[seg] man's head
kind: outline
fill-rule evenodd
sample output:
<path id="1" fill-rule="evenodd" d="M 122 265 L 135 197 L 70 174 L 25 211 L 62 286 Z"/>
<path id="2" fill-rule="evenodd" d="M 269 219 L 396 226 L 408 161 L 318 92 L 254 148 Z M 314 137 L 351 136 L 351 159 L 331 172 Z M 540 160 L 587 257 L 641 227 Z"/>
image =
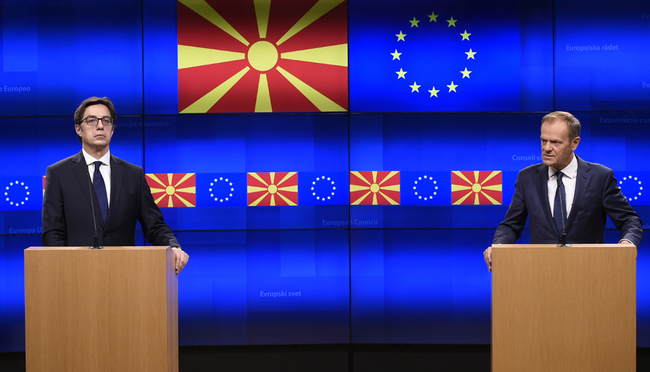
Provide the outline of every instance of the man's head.
<path id="1" fill-rule="evenodd" d="M 574 156 L 574 152 L 580 141 L 580 123 L 572 114 L 562 111 L 556 111 L 543 116 L 541 128 L 541 135 L 542 159 L 544 164 L 558 170 L 564 169 L 572 160 Z"/>
<path id="2" fill-rule="evenodd" d="M 76 109 L 74 117 L 75 123 L 75 127 L 79 140 L 87 151 L 90 149 L 95 149 L 108 148 L 114 130 L 116 115 L 114 106 L 108 97 L 98 98 L 100 97 L 90 97 L 82 102 L 80 106 Z"/>

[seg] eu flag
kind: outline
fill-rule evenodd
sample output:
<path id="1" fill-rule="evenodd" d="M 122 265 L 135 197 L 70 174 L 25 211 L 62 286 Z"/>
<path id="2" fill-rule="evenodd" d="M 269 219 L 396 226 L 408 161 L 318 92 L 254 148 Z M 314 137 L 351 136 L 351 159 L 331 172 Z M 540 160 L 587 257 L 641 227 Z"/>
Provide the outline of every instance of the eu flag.
<path id="1" fill-rule="evenodd" d="M 200 173 L 196 175 L 196 191 L 197 207 L 214 206 L 246 206 L 246 173 Z"/>
<path id="2" fill-rule="evenodd" d="M 349 179 L 348 172 L 299 172 L 298 185 L 300 205 L 347 205 L 349 200 Z"/>
<path id="3" fill-rule="evenodd" d="M 650 205 L 650 190 L 644 190 L 644 186 L 646 182 L 650 182 L 650 172 L 627 171 L 623 172 L 616 172 L 615 176 L 616 176 L 619 188 L 623 194 L 632 206 L 645 205 Z"/>
<path id="4" fill-rule="evenodd" d="M 413 171 L 411 172 L 401 172 L 402 182 L 402 189 L 401 204 L 406 205 L 447 205 L 451 204 L 450 194 L 451 195 L 450 185 L 451 180 L 449 171 Z"/>
<path id="5" fill-rule="evenodd" d="M 42 207 L 43 194 L 42 190 L 42 177 L 36 176 L 31 176 L 27 177 L 4 177 L 0 178 L 0 185 L 2 192 L 2 200 L 0 203 L 0 210 L 5 211 L 32 210 L 40 210 Z"/>
<path id="6" fill-rule="evenodd" d="M 349 43 L 350 47 L 350 89 L 351 111 L 362 112 L 480 111 L 520 110 L 519 22 L 517 5 L 510 1 L 435 2 L 414 0 L 410 2 L 362 0 L 350 3 Z"/>

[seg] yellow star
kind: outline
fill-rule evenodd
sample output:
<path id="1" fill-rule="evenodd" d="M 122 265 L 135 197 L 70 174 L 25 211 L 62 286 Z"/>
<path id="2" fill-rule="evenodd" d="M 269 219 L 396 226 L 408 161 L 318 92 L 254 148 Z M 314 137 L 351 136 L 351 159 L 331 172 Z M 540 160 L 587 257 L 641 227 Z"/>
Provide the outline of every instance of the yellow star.
<path id="1" fill-rule="evenodd" d="M 421 87 L 421 85 L 417 85 L 417 83 L 415 82 L 413 83 L 415 84 L 408 86 L 412 88 L 412 92 L 418 92 L 419 94 L 419 87 Z"/>
<path id="2" fill-rule="evenodd" d="M 466 52 L 464 53 L 468 55 L 467 59 L 475 59 L 474 56 L 476 53 L 475 51 L 474 53 L 470 47 L 470 51 L 468 52 Z"/>
<path id="3" fill-rule="evenodd" d="M 435 89 L 435 85 L 432 89 L 433 90 L 429 90 L 427 91 L 431 93 L 430 98 L 434 96 L 438 98 L 437 93 L 440 91 Z"/>
<path id="4" fill-rule="evenodd" d="M 428 16 L 430 18 L 430 22 L 437 22 L 437 17 L 440 15 L 435 15 L 435 12 L 432 12 L 432 14 Z"/>
<path id="5" fill-rule="evenodd" d="M 472 33 L 467 33 L 466 29 L 464 32 L 464 33 L 459 34 L 463 37 L 461 41 L 464 40 L 468 40 L 469 42 L 469 37 L 471 34 Z"/>
<path id="6" fill-rule="evenodd" d="M 470 78 L 469 74 L 473 71 L 468 71 L 466 67 L 464 71 L 460 71 L 463 75 L 462 79 L 463 78 L 466 78 L 464 77 Z"/>
<path id="7" fill-rule="evenodd" d="M 413 20 L 408 21 L 411 23 L 411 27 L 419 27 L 418 24 L 421 21 L 417 20 L 414 16 Z"/>
<path id="8" fill-rule="evenodd" d="M 396 60 L 400 60 L 400 55 L 403 53 L 399 53 L 396 48 L 394 53 L 389 53 L 393 56 L 393 60 L 398 59 Z"/>
<path id="9" fill-rule="evenodd" d="M 402 78 L 405 79 L 405 75 L 407 72 L 408 71 L 403 71 L 402 67 L 401 69 L 400 67 L 400 71 L 395 72 L 398 74 L 398 79 Z"/>
<path id="10" fill-rule="evenodd" d="M 458 87 L 458 85 L 455 85 L 452 80 L 451 85 L 447 85 L 448 89 L 449 87 L 449 92 L 453 92 L 452 91 L 456 92 L 456 87 Z"/>
<path id="11" fill-rule="evenodd" d="M 398 37 L 398 40 L 396 41 L 401 41 L 399 40 L 405 41 L 405 38 L 406 34 L 403 34 L 401 30 L 399 34 L 396 34 L 394 35 Z"/>
<path id="12" fill-rule="evenodd" d="M 450 20 L 447 20 L 448 24 L 448 27 L 454 26 L 455 28 L 456 26 L 455 24 L 457 20 L 454 20 L 452 16 Z"/>

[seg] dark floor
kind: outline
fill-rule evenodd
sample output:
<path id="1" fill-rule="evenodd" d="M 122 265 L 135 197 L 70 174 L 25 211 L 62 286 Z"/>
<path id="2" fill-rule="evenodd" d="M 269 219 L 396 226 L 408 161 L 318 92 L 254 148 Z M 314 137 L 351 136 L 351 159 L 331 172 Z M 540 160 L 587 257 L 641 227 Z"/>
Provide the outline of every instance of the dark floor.
<path id="1" fill-rule="evenodd" d="M 194 372 L 211 371 L 228 372 L 232 371 L 297 372 L 309 371 L 318 372 L 381 372 L 458 371 L 462 372 L 483 371 L 490 371 L 490 345 L 345 345 L 248 346 L 217 346 L 181 347 L 179 355 L 179 372 Z M 0 353 L 0 372 L 25 372 L 25 356 L 23 352 Z M 650 371 L 650 348 L 637 348 L 637 371 Z"/>

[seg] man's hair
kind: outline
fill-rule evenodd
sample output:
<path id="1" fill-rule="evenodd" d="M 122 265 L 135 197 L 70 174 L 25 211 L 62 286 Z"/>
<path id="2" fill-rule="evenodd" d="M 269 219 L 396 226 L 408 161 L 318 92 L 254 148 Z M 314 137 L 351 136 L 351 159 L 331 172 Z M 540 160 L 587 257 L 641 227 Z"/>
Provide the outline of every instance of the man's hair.
<path id="1" fill-rule="evenodd" d="M 83 116 L 86 109 L 90 106 L 99 104 L 103 105 L 107 107 L 109 111 L 114 125 L 115 125 L 116 115 L 114 106 L 111 101 L 108 97 L 98 98 L 100 97 L 90 97 L 83 101 L 80 105 L 76 110 L 74 116 L 75 125 L 81 125 L 84 118 Z M 82 143 L 82 137 L 78 136 L 80 143 Z"/>
<path id="2" fill-rule="evenodd" d="M 561 111 L 554 111 L 544 116 L 542 120 L 542 124 L 547 122 L 551 123 L 557 120 L 561 120 L 567 123 L 568 127 L 569 135 L 569 139 L 572 140 L 580 136 L 581 126 L 579 120 L 569 112 Z"/>

